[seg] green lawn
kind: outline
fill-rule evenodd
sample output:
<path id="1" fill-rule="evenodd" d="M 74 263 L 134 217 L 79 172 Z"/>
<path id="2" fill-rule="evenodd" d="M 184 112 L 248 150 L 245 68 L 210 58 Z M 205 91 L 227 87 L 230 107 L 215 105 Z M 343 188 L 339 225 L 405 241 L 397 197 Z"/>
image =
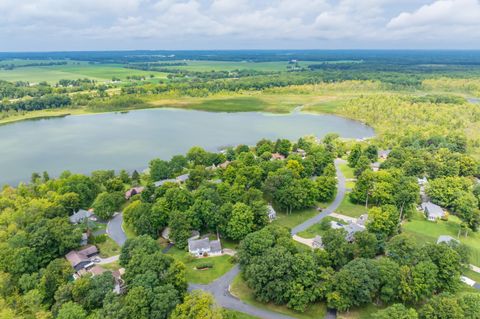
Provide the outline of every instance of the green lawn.
<path id="1" fill-rule="evenodd" d="M 106 239 L 107 238 L 105 242 L 103 243 L 97 244 L 99 251 L 100 256 L 103 258 L 114 256 L 120 254 L 121 250 L 121 247 L 114 241 L 109 237 L 107 235 Z"/>
<path id="2" fill-rule="evenodd" d="M 274 72 L 283 71 L 287 71 L 288 62 L 253 62 L 241 61 L 237 62 L 233 61 L 177 61 L 173 61 L 170 63 L 179 62 L 184 62 L 188 64 L 184 66 L 168 66 L 165 68 L 176 69 L 180 69 L 184 70 L 201 72 L 220 71 L 247 70 L 265 71 Z M 309 64 L 306 60 L 301 63 L 306 66 Z"/>
<path id="3" fill-rule="evenodd" d="M 260 111 L 264 110 L 267 106 L 266 102 L 258 98 L 254 97 L 229 97 L 231 98 L 210 99 L 204 100 L 200 102 L 190 104 L 189 108 L 198 110 L 202 110 L 216 112 L 236 112 L 240 111 L 245 112 L 251 112 Z"/>
<path id="4" fill-rule="evenodd" d="M 231 269 L 235 265 L 230 262 L 231 256 L 226 255 L 214 257 L 200 258 L 191 258 L 188 252 L 173 247 L 166 253 L 181 261 L 185 264 L 186 268 L 186 273 L 187 281 L 193 283 L 202 284 L 206 284 L 210 283 L 216 279 L 220 277 Z M 209 269 L 203 270 L 199 270 L 195 269 L 196 265 L 200 264 L 205 262 L 212 263 L 213 267 Z"/>
<path id="5" fill-rule="evenodd" d="M 239 319 L 260 319 L 260 318 L 249 315 L 248 314 L 233 310 L 227 309 L 225 309 L 225 312 L 231 316 L 232 318 Z"/>
<path id="6" fill-rule="evenodd" d="M 413 216 L 411 221 L 407 222 L 403 225 L 403 230 L 404 232 L 413 236 L 421 243 L 428 242 L 436 242 L 440 235 L 449 235 L 455 238 L 457 237 L 460 226 L 460 221 L 458 217 L 451 215 L 450 214 L 449 221 L 430 222 L 425 219 L 422 214 L 418 213 Z M 461 236 L 460 241 L 471 249 L 471 263 L 477 266 L 480 266 L 480 234 L 478 233 L 470 232 L 468 237 Z"/>
<path id="7" fill-rule="evenodd" d="M 316 209 L 313 208 L 300 211 L 295 211 L 290 214 L 287 214 L 280 212 L 277 211 L 277 219 L 272 222 L 275 224 L 280 225 L 286 227 L 290 229 L 313 217 L 319 213 Z"/>
<path id="8" fill-rule="evenodd" d="M 370 316 L 380 310 L 385 308 L 372 304 L 370 305 L 364 307 L 351 309 L 349 312 L 339 313 L 337 313 L 337 318 L 340 319 L 368 319 L 372 317 Z M 391 318 L 394 319 L 396 318 Z"/>
<path id="9" fill-rule="evenodd" d="M 113 271 L 120 269 L 121 267 L 118 262 L 117 260 L 116 262 L 114 262 L 107 264 L 102 264 L 101 267 L 108 270 Z"/>
<path id="10" fill-rule="evenodd" d="M 124 222 L 123 221 L 122 227 L 125 233 L 127 238 L 129 239 L 131 238 L 135 238 L 137 236 L 134 231 L 133 229 Z"/>
<path id="11" fill-rule="evenodd" d="M 463 275 L 477 282 L 478 283 L 480 283 L 480 273 L 475 272 L 472 270 L 468 270 L 464 272 Z"/>
<path id="12" fill-rule="evenodd" d="M 354 169 L 350 167 L 349 167 L 347 163 L 342 163 L 338 165 L 340 169 L 344 175 L 346 179 L 351 179 L 355 178 L 354 171 Z"/>
<path id="13" fill-rule="evenodd" d="M 339 207 L 337 208 L 336 213 L 337 213 L 352 217 L 357 218 L 363 214 L 367 213 L 367 210 L 366 210 L 364 205 L 360 205 L 352 203 L 349 198 L 348 194 L 347 194 L 342 201 Z"/>
<path id="14" fill-rule="evenodd" d="M 326 311 L 326 305 L 323 303 L 317 303 L 309 306 L 305 312 L 301 313 L 290 309 L 283 305 L 276 305 L 272 303 L 267 304 L 256 301 L 254 297 L 250 288 L 249 288 L 239 274 L 234 280 L 231 286 L 231 293 L 246 303 L 262 309 L 280 313 L 289 316 L 296 318 L 303 319 L 317 319 L 324 318 Z"/>
<path id="15" fill-rule="evenodd" d="M 313 238 L 317 235 L 318 235 L 322 236 L 325 231 L 321 229 L 321 225 L 322 224 L 318 223 L 310 227 L 304 231 L 298 233 L 298 236 L 305 238 Z M 337 221 L 341 223 L 345 223 L 341 220 L 330 216 L 326 216 L 323 220 L 330 221 Z"/>

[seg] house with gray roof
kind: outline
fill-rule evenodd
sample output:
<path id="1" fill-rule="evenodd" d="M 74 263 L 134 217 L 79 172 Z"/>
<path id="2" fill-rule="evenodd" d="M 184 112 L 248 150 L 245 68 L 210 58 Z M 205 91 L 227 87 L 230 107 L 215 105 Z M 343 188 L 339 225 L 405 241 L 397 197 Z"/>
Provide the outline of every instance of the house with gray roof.
<path id="1" fill-rule="evenodd" d="M 391 150 L 379 150 L 378 153 L 378 157 L 384 160 L 386 160 L 391 152 Z"/>
<path id="2" fill-rule="evenodd" d="M 176 176 L 176 181 L 180 183 L 182 183 L 186 182 L 189 178 L 189 173 L 181 175 L 177 177 Z"/>
<path id="3" fill-rule="evenodd" d="M 456 239 L 450 236 L 446 235 L 440 235 L 437 240 L 437 244 L 445 243 L 446 244 L 454 243 L 458 244 L 460 243 L 459 240 Z"/>
<path id="4" fill-rule="evenodd" d="M 426 217 L 429 221 L 435 221 L 444 217 L 445 216 L 445 212 L 443 208 L 433 203 L 428 201 L 429 202 L 424 202 L 421 204 L 421 208 L 423 211 Z"/>
<path id="5" fill-rule="evenodd" d="M 355 233 L 360 232 L 365 230 L 365 226 L 357 223 L 352 222 L 346 225 L 336 221 L 331 221 L 329 226 L 333 229 L 344 229 L 346 232 L 345 239 L 350 242 L 353 242 Z"/>
<path id="6" fill-rule="evenodd" d="M 166 183 L 175 183 L 178 181 L 175 179 L 167 179 L 163 180 L 157 181 L 153 183 L 155 187 L 159 187 L 165 184 Z"/>
<path id="7" fill-rule="evenodd" d="M 322 237 L 318 235 L 316 235 L 313 240 L 312 243 L 312 247 L 315 248 L 319 249 L 323 248 L 323 244 Z"/>
<path id="8" fill-rule="evenodd" d="M 276 219 L 277 215 L 275 210 L 274 209 L 272 205 L 268 205 L 267 208 L 267 210 L 268 218 L 270 222 Z"/>
<path id="9" fill-rule="evenodd" d="M 188 240 L 188 247 L 190 254 L 197 257 L 208 256 L 217 256 L 222 254 L 221 243 L 219 239 L 215 240 L 211 240 L 207 237 L 203 238 L 197 239 L 192 239 L 192 238 Z"/>
<path id="10" fill-rule="evenodd" d="M 92 213 L 93 212 L 82 209 L 80 209 L 68 218 L 72 224 L 78 224 L 82 222 L 86 219 L 90 218 L 92 215 Z"/>

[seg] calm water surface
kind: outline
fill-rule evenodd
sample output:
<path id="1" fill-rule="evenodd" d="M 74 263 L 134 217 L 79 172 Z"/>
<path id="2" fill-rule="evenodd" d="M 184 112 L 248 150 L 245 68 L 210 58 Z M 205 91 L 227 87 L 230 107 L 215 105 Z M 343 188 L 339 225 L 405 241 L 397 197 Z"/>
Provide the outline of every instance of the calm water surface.
<path id="1" fill-rule="evenodd" d="M 130 112 L 126 114 L 112 113 L 93 115 L 87 115 L 19 122 L 9 125 L 0 126 L 0 184 L 15 184 L 21 181 L 28 181 L 32 172 L 48 171 L 51 176 L 56 176 L 65 170 L 82 173 L 87 173 L 97 169 L 140 169 L 148 166 L 148 161 L 157 157 L 168 159 L 173 155 L 186 153 L 191 146 L 199 145 L 212 152 L 223 146 L 242 144 L 253 144 L 262 138 L 275 139 L 279 137 L 293 139 L 310 134 L 321 137 L 328 133 L 337 133 L 346 138 L 365 138 L 374 136 L 373 129 L 361 123 L 330 115 L 316 115 L 301 113 L 295 113 L 287 115 L 276 115 L 252 112 L 244 113 L 218 113 L 165 109 L 150 109 Z"/>

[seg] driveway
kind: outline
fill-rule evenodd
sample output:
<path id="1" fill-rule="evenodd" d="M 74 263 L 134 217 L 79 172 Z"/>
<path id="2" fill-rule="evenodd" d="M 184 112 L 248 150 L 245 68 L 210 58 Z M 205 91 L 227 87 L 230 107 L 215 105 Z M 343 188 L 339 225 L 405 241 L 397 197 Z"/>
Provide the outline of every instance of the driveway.
<path id="1" fill-rule="evenodd" d="M 307 229 L 313 225 L 319 222 L 324 218 L 332 213 L 338 208 L 344 197 L 346 193 L 345 182 L 345 178 L 343 174 L 340 169 L 339 164 L 346 162 L 341 159 L 336 159 L 335 164 L 337 176 L 337 193 L 335 198 L 331 205 L 326 208 L 320 213 L 312 218 L 295 227 L 291 230 L 291 234 L 295 235 L 298 233 Z"/>
<path id="2" fill-rule="evenodd" d="M 118 213 L 108 222 L 107 227 L 107 232 L 108 236 L 116 242 L 120 247 L 124 245 L 124 244 L 127 239 L 127 237 L 122 227 L 123 221 L 123 215 L 122 213 Z"/>

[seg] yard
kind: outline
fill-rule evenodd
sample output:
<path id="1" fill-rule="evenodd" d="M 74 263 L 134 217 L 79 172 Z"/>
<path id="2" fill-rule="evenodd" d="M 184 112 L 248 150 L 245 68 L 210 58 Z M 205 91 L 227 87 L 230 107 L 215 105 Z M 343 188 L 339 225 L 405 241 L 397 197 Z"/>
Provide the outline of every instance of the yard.
<path id="1" fill-rule="evenodd" d="M 249 315 L 248 314 L 233 310 L 227 309 L 225 309 L 225 311 L 230 317 L 227 318 L 244 319 L 260 319 L 260 318 Z"/>
<path id="2" fill-rule="evenodd" d="M 354 169 L 349 166 L 348 167 L 348 163 L 341 163 L 340 162 L 339 167 L 341 171 L 347 180 L 348 179 L 354 179 L 355 177 L 354 173 Z"/>
<path id="3" fill-rule="evenodd" d="M 308 209 L 299 211 L 295 211 L 290 214 L 287 214 L 280 212 L 277 211 L 277 219 L 273 221 L 273 224 L 280 225 L 286 227 L 290 229 L 313 217 L 319 213 L 315 208 L 312 208 Z"/>
<path id="4" fill-rule="evenodd" d="M 303 319 L 311 319 L 324 318 L 326 311 L 326 305 L 323 303 L 317 303 L 310 306 L 307 309 L 304 313 L 301 313 L 290 309 L 285 306 L 281 305 L 276 305 L 272 303 L 267 304 L 256 301 L 252 293 L 251 289 L 247 286 L 245 282 L 239 274 L 234 280 L 230 288 L 230 292 L 235 296 L 240 299 L 244 302 L 253 306 L 270 311 L 277 312 L 289 316 L 296 318 Z"/>
<path id="5" fill-rule="evenodd" d="M 192 258 L 188 252 L 172 247 L 167 253 L 185 264 L 186 268 L 186 277 L 188 282 L 199 284 L 207 284 L 212 282 L 223 275 L 231 269 L 234 265 L 231 261 L 231 256 L 227 255 L 203 258 Z M 211 263 L 214 267 L 204 270 L 197 270 L 195 266 L 204 263 Z"/>
<path id="6" fill-rule="evenodd" d="M 326 231 L 322 229 L 322 225 L 321 223 L 317 223 L 310 227 L 304 231 L 298 233 L 298 236 L 309 239 L 309 238 L 313 238 L 317 235 L 322 235 Z M 322 221 L 325 220 L 329 222 L 332 221 L 336 221 L 341 223 L 345 223 L 345 222 L 339 219 L 330 216 L 326 216 Z"/>
<path id="7" fill-rule="evenodd" d="M 418 242 L 422 243 L 427 242 L 436 242 L 440 235 L 448 235 L 457 238 L 458 232 L 460 228 L 460 221 L 458 217 L 451 215 L 450 216 L 448 221 L 429 222 L 425 219 L 422 214 L 418 213 L 413 216 L 411 221 L 405 222 L 402 228 L 405 233 L 410 234 L 416 238 Z M 478 233 L 469 232 L 468 237 L 460 236 L 459 241 L 469 247 L 471 251 L 471 263 L 477 266 L 480 266 L 480 234 Z"/>
<path id="8" fill-rule="evenodd" d="M 340 205 L 336 210 L 336 213 L 345 215 L 351 217 L 357 218 L 361 216 L 363 214 L 367 213 L 367 211 L 364 205 L 360 205 L 352 203 L 349 198 L 348 194 L 347 194 L 342 201 Z"/>
<path id="9" fill-rule="evenodd" d="M 113 256 L 119 255 L 121 251 L 121 247 L 114 241 L 110 238 L 111 237 L 106 236 L 106 241 L 102 243 L 97 244 L 98 250 L 99 248 L 99 253 L 100 257 L 105 258 Z"/>

